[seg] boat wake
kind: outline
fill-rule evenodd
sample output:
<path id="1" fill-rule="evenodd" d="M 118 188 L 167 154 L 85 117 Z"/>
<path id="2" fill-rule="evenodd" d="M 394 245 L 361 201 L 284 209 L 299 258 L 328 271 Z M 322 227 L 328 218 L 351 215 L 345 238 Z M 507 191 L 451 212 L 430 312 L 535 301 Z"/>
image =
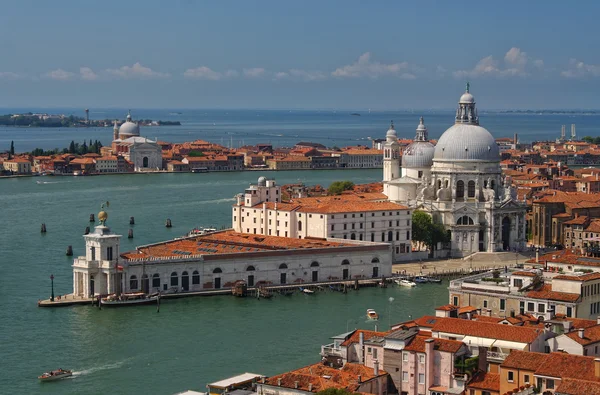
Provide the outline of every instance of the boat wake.
<path id="1" fill-rule="evenodd" d="M 73 371 L 73 378 L 75 377 L 87 375 L 95 373 L 100 371 L 120 368 L 128 362 L 131 358 L 120 361 L 99 366 L 93 367 L 79 371 Z"/>

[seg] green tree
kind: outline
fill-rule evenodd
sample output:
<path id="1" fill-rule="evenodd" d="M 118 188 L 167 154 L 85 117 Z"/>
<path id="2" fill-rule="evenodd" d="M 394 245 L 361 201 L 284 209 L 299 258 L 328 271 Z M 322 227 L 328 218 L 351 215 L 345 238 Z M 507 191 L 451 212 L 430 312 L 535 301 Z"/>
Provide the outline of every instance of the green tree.
<path id="1" fill-rule="evenodd" d="M 14 141 L 11 141 L 10 150 L 10 154 L 13 155 L 15 154 Z"/>
<path id="2" fill-rule="evenodd" d="M 354 183 L 350 181 L 335 181 L 329 186 L 328 191 L 328 195 L 339 195 L 343 193 L 344 191 L 348 190 L 352 190 L 354 187 Z"/>
<path id="3" fill-rule="evenodd" d="M 188 156 L 193 157 L 204 157 L 205 155 L 202 151 L 198 151 L 194 150 L 188 153 Z"/>
<path id="4" fill-rule="evenodd" d="M 72 140 L 69 146 L 68 152 L 71 153 L 76 153 L 76 149 L 75 142 Z"/>
<path id="5" fill-rule="evenodd" d="M 420 242 L 426 245 L 430 252 L 430 256 L 432 256 L 438 243 L 447 243 L 450 238 L 443 224 L 433 223 L 431 216 L 423 211 L 415 210 L 412 216 L 412 241 Z"/>

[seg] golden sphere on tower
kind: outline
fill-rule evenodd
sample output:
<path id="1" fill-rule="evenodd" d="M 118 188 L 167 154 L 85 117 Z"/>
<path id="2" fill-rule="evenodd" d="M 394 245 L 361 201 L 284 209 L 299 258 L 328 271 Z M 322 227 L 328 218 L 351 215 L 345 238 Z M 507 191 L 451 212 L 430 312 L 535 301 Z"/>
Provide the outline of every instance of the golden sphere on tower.
<path id="1" fill-rule="evenodd" d="M 106 221 L 108 217 L 108 213 L 104 211 L 100 211 L 98 214 L 98 218 L 101 223 L 104 224 Z"/>

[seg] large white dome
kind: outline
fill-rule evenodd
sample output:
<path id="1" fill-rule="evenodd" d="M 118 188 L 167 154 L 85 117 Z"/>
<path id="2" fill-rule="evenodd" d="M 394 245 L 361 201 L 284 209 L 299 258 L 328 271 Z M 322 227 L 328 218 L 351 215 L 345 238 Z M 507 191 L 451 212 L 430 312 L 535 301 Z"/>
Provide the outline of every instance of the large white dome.
<path id="1" fill-rule="evenodd" d="M 122 124 L 119 129 L 119 135 L 124 137 L 125 138 L 136 136 L 140 135 L 139 129 L 139 125 L 136 123 L 129 120 L 128 120 Z"/>
<path id="2" fill-rule="evenodd" d="M 500 159 L 499 148 L 494 138 L 489 131 L 479 125 L 467 124 L 455 124 L 444 132 L 438 141 L 435 147 L 434 160 L 447 161 L 451 160 L 462 161 L 494 161 L 498 162 Z"/>
<path id="3" fill-rule="evenodd" d="M 423 168 L 432 166 L 435 148 L 433 144 L 428 141 L 414 141 L 405 148 L 402 157 L 402 167 L 407 168 Z"/>

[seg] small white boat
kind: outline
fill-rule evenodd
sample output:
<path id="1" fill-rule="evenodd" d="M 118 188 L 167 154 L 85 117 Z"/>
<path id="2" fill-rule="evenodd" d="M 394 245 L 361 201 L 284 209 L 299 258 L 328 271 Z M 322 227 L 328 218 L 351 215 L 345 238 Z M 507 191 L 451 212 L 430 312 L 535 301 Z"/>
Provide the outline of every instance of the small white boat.
<path id="1" fill-rule="evenodd" d="M 43 382 L 49 381 L 53 381 L 72 376 L 72 372 L 73 371 L 69 370 L 57 369 L 59 370 L 49 371 L 51 372 L 46 372 L 39 376 L 38 379 Z"/>
<path id="2" fill-rule="evenodd" d="M 106 307 L 116 307 L 138 305 L 155 304 L 159 298 L 159 295 L 147 295 L 143 293 L 134 293 L 132 294 L 123 294 L 118 297 L 114 295 L 110 295 L 105 298 L 102 298 L 100 301 L 101 306 Z"/>
<path id="3" fill-rule="evenodd" d="M 379 317 L 378 316 L 377 312 L 373 309 L 368 309 L 366 313 L 367 317 L 371 320 L 378 320 Z"/>
<path id="4" fill-rule="evenodd" d="M 405 279 L 403 279 L 396 283 L 398 283 L 398 285 L 406 287 L 416 287 L 416 283 Z"/>
<path id="5" fill-rule="evenodd" d="M 301 288 L 301 291 L 306 294 L 314 294 L 314 291 L 309 289 L 303 288 Z"/>

